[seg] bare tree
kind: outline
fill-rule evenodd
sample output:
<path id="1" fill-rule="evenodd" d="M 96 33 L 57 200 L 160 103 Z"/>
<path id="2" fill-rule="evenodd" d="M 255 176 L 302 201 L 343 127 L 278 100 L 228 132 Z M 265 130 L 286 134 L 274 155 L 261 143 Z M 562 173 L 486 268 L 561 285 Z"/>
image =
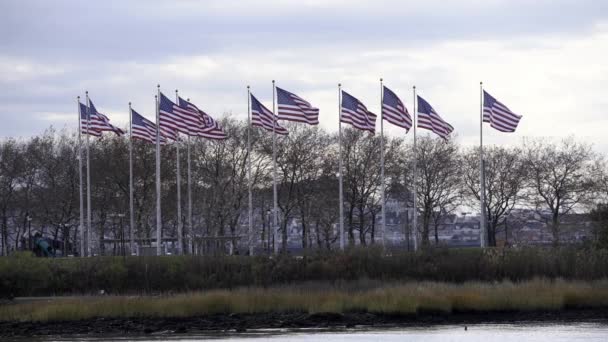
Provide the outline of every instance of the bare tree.
<path id="1" fill-rule="evenodd" d="M 72 251 L 76 251 L 76 234 L 70 239 L 70 231 L 76 232 L 78 211 L 78 200 L 77 195 L 78 187 L 77 148 L 74 135 L 70 135 L 65 131 L 58 134 L 52 130 L 48 130 L 38 142 L 34 151 L 31 152 L 29 157 L 37 164 L 36 180 L 33 195 L 34 207 L 27 212 L 40 225 L 52 227 L 54 237 L 57 238 L 60 230 L 64 247 L 72 247 Z M 64 254 L 70 251 L 64 250 Z"/>
<path id="2" fill-rule="evenodd" d="M 247 124 L 225 116 L 221 122 L 229 138 L 223 141 L 214 141 L 204 140 L 197 143 L 193 153 L 193 178 L 197 188 L 194 192 L 194 202 L 198 212 L 202 214 L 204 224 L 206 231 L 204 235 L 224 236 L 226 228 L 231 232 L 233 246 L 237 248 L 237 241 L 236 236 L 240 233 L 239 228 L 240 219 L 247 209 L 248 180 L 247 175 L 249 157 L 247 143 Z M 252 128 L 252 176 L 255 189 L 263 188 L 267 183 L 269 162 L 265 155 L 259 152 L 260 148 L 260 131 Z"/>
<path id="3" fill-rule="evenodd" d="M 278 206 L 282 214 L 280 226 L 283 253 L 287 248 L 288 233 L 287 228 L 290 220 L 297 217 L 301 218 L 302 236 L 302 245 L 305 249 L 307 245 L 307 221 L 305 197 L 310 197 L 310 183 L 322 173 L 322 157 L 329 147 L 330 141 L 329 136 L 317 127 L 311 127 L 294 123 L 289 123 L 285 126 L 289 129 L 289 135 L 276 139 L 276 150 L 278 174 Z M 268 138 L 264 146 L 264 150 L 268 157 L 272 159 L 272 143 Z"/>
<path id="4" fill-rule="evenodd" d="M 519 148 L 488 147 L 484 148 L 485 186 L 486 193 L 484 210 L 487 224 L 486 228 L 489 246 L 496 246 L 496 235 L 498 227 L 504 224 L 505 220 L 515 205 L 521 203 L 526 177 L 522 152 Z M 463 189 L 472 206 L 478 205 L 480 200 L 479 149 L 470 149 L 463 154 L 462 174 L 463 178 Z"/>
<path id="5" fill-rule="evenodd" d="M 460 163 L 457 146 L 453 140 L 446 141 L 434 139 L 429 136 L 423 136 L 418 139 L 416 159 L 417 163 L 417 199 L 422 220 L 421 225 L 422 246 L 425 247 L 430 245 L 429 237 L 431 222 L 439 222 L 451 211 L 447 209 L 457 205 L 461 198 L 460 188 L 461 178 L 459 167 Z M 410 152 L 410 161 L 413 162 L 413 148 Z"/>
<path id="6" fill-rule="evenodd" d="M 558 245 L 560 238 L 560 222 L 562 216 L 571 212 L 578 206 L 585 204 L 590 200 L 597 183 L 593 176 L 593 167 L 597 158 L 590 145 L 577 142 L 571 137 L 562 140 L 558 143 L 553 143 L 542 140 L 532 140 L 526 141 L 524 146 L 526 158 L 525 162 L 529 183 L 529 189 L 531 196 L 531 202 L 534 208 L 544 217 L 542 210 L 548 210 L 550 215 L 547 220 L 551 228 L 554 245 Z"/>
<path id="7" fill-rule="evenodd" d="M 0 209 L 1 221 L 0 241 L 2 245 L 1 252 L 2 255 L 7 255 L 9 250 L 9 221 L 12 217 L 12 211 L 15 210 L 15 198 L 19 185 L 19 178 L 21 177 L 24 167 L 24 161 L 22 157 L 22 145 L 13 139 L 9 139 L 0 144 Z"/>
<path id="8" fill-rule="evenodd" d="M 318 243 L 323 240 L 323 246 L 329 250 L 337 237 L 333 229 L 338 221 L 338 202 L 335 194 L 338 193 L 338 184 L 335 177 L 337 170 L 337 147 L 335 143 L 337 138 L 335 135 L 329 135 L 323 131 L 317 131 L 318 144 L 313 164 L 304 166 L 302 175 L 298 189 L 298 204 L 300 208 L 300 219 L 302 227 L 302 242 L 304 248 L 313 247 L 313 237 Z M 320 230 L 324 232 L 320 236 Z"/>

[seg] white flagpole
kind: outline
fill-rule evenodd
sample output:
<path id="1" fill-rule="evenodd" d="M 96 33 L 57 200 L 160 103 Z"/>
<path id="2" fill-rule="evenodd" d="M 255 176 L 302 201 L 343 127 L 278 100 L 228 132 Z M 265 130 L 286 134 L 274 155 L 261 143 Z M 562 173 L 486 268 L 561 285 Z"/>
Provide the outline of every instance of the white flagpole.
<path id="1" fill-rule="evenodd" d="M 338 99 L 339 121 L 339 173 L 338 171 L 339 179 L 339 218 L 340 240 L 340 248 L 342 251 L 345 249 L 344 228 L 344 223 L 343 200 L 343 178 L 342 145 L 342 136 L 341 113 L 341 85 L 339 82 L 338 87 Z"/>
<path id="2" fill-rule="evenodd" d="M 480 247 L 485 248 L 487 244 L 486 237 L 486 231 L 485 208 L 485 181 L 484 166 L 483 139 L 483 84 L 484 83 L 480 82 Z"/>
<path id="3" fill-rule="evenodd" d="M 250 87 L 248 84 L 247 88 L 248 98 L 248 118 L 247 141 L 247 145 L 248 151 L 247 155 L 248 161 L 248 225 L 249 247 L 249 254 L 253 255 L 254 250 L 253 239 L 253 220 L 252 197 L 252 181 L 251 168 L 252 170 L 251 161 L 251 102 Z"/>
<path id="4" fill-rule="evenodd" d="M 194 231 L 193 233 L 192 212 L 192 199 L 191 176 L 191 159 L 190 155 L 191 153 L 190 140 L 190 136 L 188 136 L 187 145 L 187 163 L 188 171 L 187 169 L 188 187 L 187 189 L 188 205 L 188 253 L 194 254 L 193 245 L 193 237 Z M 190 98 L 186 99 L 189 103 Z"/>
<path id="5" fill-rule="evenodd" d="M 85 245 L 84 222 L 84 209 L 83 186 L 83 177 L 82 173 L 83 165 L 82 157 L 83 159 L 82 150 L 82 122 L 81 115 L 82 117 L 80 102 L 80 96 L 77 96 L 78 112 L 78 140 L 79 150 L 78 154 L 79 168 L 79 196 L 80 208 L 79 217 L 80 243 L 80 255 L 81 257 L 85 256 Z M 87 133 L 88 136 L 88 130 Z"/>
<path id="6" fill-rule="evenodd" d="M 192 236 L 193 232 L 192 217 L 192 200 L 191 177 L 191 160 L 190 156 L 191 152 L 190 140 L 190 136 L 188 136 L 187 141 L 187 189 L 188 211 L 188 253 L 192 253 Z"/>
<path id="7" fill-rule="evenodd" d="M 178 252 L 177 250 L 178 255 L 183 255 L 183 239 L 182 232 L 183 228 L 182 224 L 181 205 L 181 180 L 180 161 L 179 144 L 179 140 L 175 143 L 176 149 L 176 178 L 177 200 L 177 220 L 178 228 L 177 226 L 178 242 Z M 179 103 L 178 89 L 175 90 L 176 98 L 176 104 L 180 104 Z"/>
<path id="8" fill-rule="evenodd" d="M 156 116 L 157 131 L 156 134 L 156 229 L 157 255 L 162 255 L 161 244 L 162 232 L 161 209 L 161 191 L 160 174 L 161 170 L 160 165 L 161 162 L 160 157 L 160 131 L 159 112 L 160 90 L 160 85 L 157 85 L 157 95 L 155 96 Z"/>
<path id="9" fill-rule="evenodd" d="M 134 231 L 135 227 L 134 212 L 133 181 L 133 151 L 132 142 L 133 138 L 132 133 L 132 113 L 131 102 L 129 102 L 129 196 L 130 218 L 130 244 L 129 242 L 130 254 L 133 255 L 134 253 Z"/>
<path id="10" fill-rule="evenodd" d="M 383 120 L 383 80 L 384 79 L 380 78 L 380 112 L 381 132 L 380 136 L 381 140 L 380 150 L 381 168 L 381 205 L 382 233 L 382 245 L 384 249 L 386 246 L 386 220 L 385 205 L 386 207 L 385 198 L 385 176 L 384 143 Z"/>
<path id="11" fill-rule="evenodd" d="M 273 226 L 274 246 L 274 250 L 275 254 L 278 253 L 279 246 L 278 245 L 278 206 L 276 176 L 277 171 L 276 158 L 276 133 L 275 129 L 276 125 L 276 119 L 275 96 L 276 89 L 275 86 L 275 80 L 272 80 L 273 90 L 273 138 L 272 142 L 273 156 Z M 286 245 L 282 247 L 286 249 Z"/>
<path id="12" fill-rule="evenodd" d="M 87 255 L 91 257 L 91 219 L 91 201 L 90 178 L 90 168 L 89 145 L 89 140 L 90 116 L 90 103 L 88 93 L 86 90 L 87 114 L 87 126 L 86 149 L 86 153 L 87 157 L 86 164 L 87 191 L 87 238 Z"/>
<path id="13" fill-rule="evenodd" d="M 414 142 L 414 150 L 413 185 L 413 244 L 415 252 L 418 248 L 418 244 L 417 237 L 418 233 L 417 220 L 418 216 L 417 207 L 417 139 L 417 135 L 416 131 L 417 127 L 417 103 L 416 86 L 413 86 L 413 110 Z"/>

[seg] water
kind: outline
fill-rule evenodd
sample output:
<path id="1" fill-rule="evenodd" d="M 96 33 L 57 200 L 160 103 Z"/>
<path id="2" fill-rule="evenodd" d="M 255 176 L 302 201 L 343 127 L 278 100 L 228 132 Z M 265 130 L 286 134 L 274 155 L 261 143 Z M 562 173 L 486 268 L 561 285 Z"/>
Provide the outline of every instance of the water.
<path id="1" fill-rule="evenodd" d="M 291 341 L 298 342 L 321 341 L 346 341 L 350 342 L 369 341 L 395 342 L 400 341 L 417 342 L 421 341 L 430 342 L 436 341 L 447 342 L 456 341 L 479 342 L 501 342 L 548 341 L 555 342 L 568 341 L 603 342 L 608 341 L 608 324 L 579 323 L 573 324 L 555 324 L 539 325 L 535 324 L 495 325 L 471 325 L 466 332 L 463 326 L 444 326 L 417 328 L 396 328 L 377 330 L 372 329 L 366 330 L 357 329 L 336 331 L 302 330 L 295 331 L 283 330 L 267 330 L 237 334 L 217 334 L 190 336 L 178 335 L 130 337 L 109 336 L 103 337 L 57 337 L 34 339 L 27 339 L 28 341 L 49 342 L 54 341 L 69 342 L 76 341 L 89 342 L 106 341 L 129 341 L 146 342 L 169 341 L 192 342 L 206 341 L 210 340 L 214 342 L 225 341 L 246 341 L 250 342 L 265 341 Z"/>

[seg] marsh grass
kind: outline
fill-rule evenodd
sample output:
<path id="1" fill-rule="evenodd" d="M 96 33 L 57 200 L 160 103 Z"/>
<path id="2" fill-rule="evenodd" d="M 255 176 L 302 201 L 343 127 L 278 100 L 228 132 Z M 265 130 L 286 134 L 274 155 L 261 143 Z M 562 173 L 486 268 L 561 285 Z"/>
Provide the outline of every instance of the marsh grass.
<path id="1" fill-rule="evenodd" d="M 415 282 L 397 283 L 381 286 L 376 283 L 331 285 L 314 283 L 268 288 L 242 288 L 231 290 L 217 290 L 158 296 L 115 296 L 63 298 L 0 306 L 0 321 L 65 321 L 87 319 L 99 317 L 114 318 L 143 317 L 187 317 L 213 314 L 287 312 L 301 312 L 306 313 L 329 312 L 341 313 L 352 312 L 363 312 L 395 314 L 480 312 L 529 311 L 538 310 L 551 311 L 575 308 L 589 308 L 608 307 L 608 279 L 590 282 L 537 279 L 518 283 L 507 281 L 494 283 L 470 282 L 459 284 L 431 282 Z M 359 286 L 363 290 L 353 290 Z"/>

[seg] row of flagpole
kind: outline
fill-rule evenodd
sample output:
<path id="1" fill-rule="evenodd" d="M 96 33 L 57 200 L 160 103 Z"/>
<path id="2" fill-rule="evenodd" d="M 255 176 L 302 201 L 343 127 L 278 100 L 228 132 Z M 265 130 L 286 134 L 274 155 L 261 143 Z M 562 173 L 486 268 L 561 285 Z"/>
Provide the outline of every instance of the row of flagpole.
<path id="1" fill-rule="evenodd" d="M 483 90 L 483 83 L 480 83 L 480 245 L 484 248 L 487 244 L 485 226 L 485 177 L 483 147 L 483 122 L 490 122 L 492 127 L 502 131 L 513 132 L 521 117 L 513 113 Z M 92 104 L 86 91 L 86 128 L 87 136 L 85 141 L 86 155 L 86 198 L 87 204 L 86 231 L 84 225 L 84 195 L 83 187 L 82 118 L 80 96 L 77 97 L 79 112 L 79 144 L 80 222 L 79 226 L 81 243 L 80 250 L 81 255 L 85 255 L 85 244 L 87 255 L 91 255 L 91 206 L 89 141 Z M 414 249 L 418 249 L 417 208 L 417 133 L 419 105 L 421 100 L 425 114 L 434 114 L 450 129 L 447 134 L 453 129 L 450 124 L 445 123 L 429 105 L 416 94 L 416 87 L 413 86 L 413 126 L 413 141 L 414 153 L 412 194 L 413 200 L 413 237 Z M 278 204 L 276 146 L 276 136 L 278 127 L 277 120 L 281 116 L 277 114 L 277 89 L 274 79 L 272 85 L 273 116 L 272 135 L 273 181 L 273 197 L 272 224 L 269 229 L 268 238 L 272 236 L 274 253 L 278 252 L 279 229 Z M 162 254 L 161 179 L 160 149 L 161 145 L 160 105 L 161 97 L 160 84 L 155 97 L 156 117 L 156 241 L 157 255 Z M 343 115 L 345 112 L 342 85 L 338 83 L 338 93 L 339 129 L 338 140 L 339 168 L 338 172 L 339 184 L 339 242 L 341 251 L 345 249 L 343 181 L 342 132 Z M 251 128 L 255 125 L 260 126 L 259 122 L 253 124 L 252 93 L 247 85 L 248 105 L 247 156 L 248 160 L 247 170 L 248 186 L 248 234 L 249 253 L 253 255 L 253 224 Z M 384 122 L 385 88 L 381 77 L 380 82 L 380 155 L 382 246 L 386 247 L 386 202 Z M 129 102 L 130 125 L 129 154 L 129 174 L 130 250 L 134 254 L 134 234 L 135 220 L 134 216 L 133 149 L 132 143 L 133 135 L 133 111 Z M 189 253 L 193 252 L 192 194 L 191 185 L 191 157 L 190 134 L 188 134 L 187 144 L 187 215 L 188 235 L 187 244 Z M 181 210 L 181 177 L 179 144 L 176 144 L 176 169 L 178 255 L 184 253 L 183 228 Z M 517 118 L 510 130 L 504 130 L 504 123 L 505 109 L 507 114 Z M 500 110 L 497 124 L 493 123 L 492 111 L 495 106 Z M 361 105 L 365 114 L 372 116 L 375 125 L 375 114 L 369 112 L 358 100 L 347 94 L 351 98 Z M 181 102 L 176 89 L 176 104 Z M 315 110 L 318 117 L 318 110 L 306 102 L 309 107 Z M 483 104 L 486 96 L 490 104 Z M 256 98 L 256 106 L 262 106 Z M 305 101 L 291 93 L 301 101 Z M 405 115 L 409 117 L 406 108 Z M 260 115 L 259 111 L 255 114 Z"/>

